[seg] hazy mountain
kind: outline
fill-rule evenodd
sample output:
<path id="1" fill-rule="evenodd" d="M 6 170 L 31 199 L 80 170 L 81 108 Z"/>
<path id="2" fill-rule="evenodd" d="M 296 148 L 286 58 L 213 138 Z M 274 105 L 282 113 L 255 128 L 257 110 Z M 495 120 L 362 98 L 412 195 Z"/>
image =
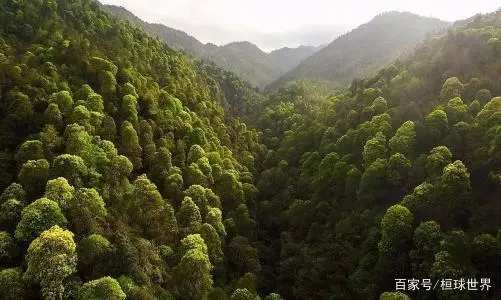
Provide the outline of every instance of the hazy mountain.
<path id="1" fill-rule="evenodd" d="M 297 48 L 282 47 L 283 48 L 270 52 L 270 56 L 282 66 L 290 70 L 297 66 L 297 62 L 300 62 L 310 56 L 317 51 L 321 49 L 322 46 L 317 47 L 311 46 L 301 46 Z"/>
<path id="2" fill-rule="evenodd" d="M 197 53 L 203 52 L 204 44 L 200 42 L 195 38 L 180 30 L 175 29 L 159 24 L 145 22 L 126 9 L 122 7 L 111 5 L 103 5 L 102 9 L 112 15 L 127 20 L 136 25 L 141 27 L 154 36 L 165 42 L 173 48 L 187 51 Z"/>
<path id="3" fill-rule="evenodd" d="M 296 67 L 301 61 L 309 56 L 319 49 L 318 47 L 307 46 L 303 46 L 296 48 L 283 48 L 272 52 L 268 54 L 255 45 L 249 42 L 235 42 L 222 46 L 218 46 L 211 43 L 203 44 L 195 38 L 182 31 L 174 29 L 164 25 L 145 22 L 138 18 L 134 14 L 122 7 L 110 5 L 104 5 L 103 9 L 112 15 L 129 21 L 136 25 L 141 27 L 154 36 L 165 42 L 173 48 L 185 50 L 201 58 L 208 59 L 225 68 L 235 73 L 252 84 L 259 87 L 263 87 L 277 79 L 282 75 Z M 269 36 L 263 38 L 273 38 Z"/>
<path id="4" fill-rule="evenodd" d="M 360 26 L 335 40 L 324 48 L 302 62 L 295 68 L 270 85 L 270 89 L 282 86 L 286 82 L 302 78 L 317 78 L 328 79 L 340 85 L 349 83 L 354 77 L 363 76 L 395 59 L 405 51 L 411 50 L 429 34 L 447 27 L 449 23 L 433 18 L 423 17 L 407 12 L 387 12 L 377 16 L 369 22 Z"/>

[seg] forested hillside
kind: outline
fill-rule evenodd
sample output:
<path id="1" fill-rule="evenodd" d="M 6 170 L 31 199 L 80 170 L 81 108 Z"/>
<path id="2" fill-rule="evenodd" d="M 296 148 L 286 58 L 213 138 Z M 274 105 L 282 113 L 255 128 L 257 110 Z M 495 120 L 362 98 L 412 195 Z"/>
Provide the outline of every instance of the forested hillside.
<path id="1" fill-rule="evenodd" d="M 257 202 L 253 174 L 263 151 L 256 132 L 228 115 L 221 105 L 233 101 L 225 98 L 230 87 L 238 90 L 238 83 L 216 67 L 197 63 L 164 45 L 141 30 L 108 17 L 93 0 L 22 1 L 6 0 L 0 4 L 0 299 L 229 299 L 252 299 L 257 297 L 257 282 L 261 267 L 259 256 L 255 217 Z M 279 299 L 279 295 L 270 295 L 265 299 Z M 224 89 L 218 82 L 226 82 Z"/>
<path id="2" fill-rule="evenodd" d="M 203 44 L 193 37 L 182 31 L 171 28 L 161 24 L 148 23 L 141 20 L 133 14 L 122 7 L 110 5 L 104 5 L 103 9 L 112 15 L 129 21 L 136 25 L 141 27 L 151 34 L 175 49 L 186 51 L 203 59 L 207 59 L 226 69 L 231 71 L 249 82 L 254 86 L 263 88 L 287 72 L 299 65 L 299 63 L 317 51 L 319 47 L 303 46 L 296 48 L 285 48 L 276 50 L 270 53 L 266 53 L 250 42 L 236 42 L 221 46 L 217 46 L 213 44 Z"/>
<path id="3" fill-rule="evenodd" d="M 366 80 L 353 80 L 347 91 L 340 91 L 324 101 L 313 101 L 305 89 L 293 84 L 282 88 L 271 96 L 268 105 L 256 123 L 269 150 L 257 186 L 259 190 L 258 228 L 263 265 L 261 276 L 263 291 L 277 290 L 284 299 L 379 299 L 466 299 L 498 299 L 501 291 L 501 193 L 500 129 L 501 125 L 501 11 L 483 16 L 479 15 L 422 45 L 406 58 L 379 71 L 376 76 Z M 396 278 L 421 280 L 428 278 L 436 288 L 427 292 L 421 284 L 418 292 L 395 293 Z M 452 289 L 443 291 L 442 279 L 461 280 L 476 279 L 478 291 Z M 491 287 L 480 290 L 481 278 L 489 278 Z"/>
<path id="4" fill-rule="evenodd" d="M 394 60 L 406 51 L 410 51 L 427 36 L 446 27 L 449 23 L 436 19 L 423 17 L 405 12 L 387 12 L 377 16 L 369 22 L 360 26 L 340 37 L 303 61 L 295 68 L 285 74 L 269 86 L 270 89 L 277 89 L 285 83 L 299 79 L 328 79 L 338 87 L 345 87 L 353 78 L 366 76 Z"/>
<path id="5" fill-rule="evenodd" d="M 328 83 L 308 79 L 295 81 L 265 96 L 234 74 L 211 62 L 201 61 L 174 50 L 136 24 L 110 17 L 95 0 L 65 0 L 31 1 L 0 0 L 0 299 L 205 299 L 209 300 L 352 299 L 497 299 L 501 293 L 501 111 L 501 12 L 475 16 L 428 40 L 402 58 L 379 70 L 370 79 L 357 79 L 325 98 L 332 90 Z M 460 280 L 490 278 L 490 289 L 442 291 L 440 279 Z M 440 287 L 430 290 L 395 292 L 395 278 L 429 280 Z M 235 42 L 237 48 L 252 46 Z M 385 48 L 375 40 L 374 48 Z"/>

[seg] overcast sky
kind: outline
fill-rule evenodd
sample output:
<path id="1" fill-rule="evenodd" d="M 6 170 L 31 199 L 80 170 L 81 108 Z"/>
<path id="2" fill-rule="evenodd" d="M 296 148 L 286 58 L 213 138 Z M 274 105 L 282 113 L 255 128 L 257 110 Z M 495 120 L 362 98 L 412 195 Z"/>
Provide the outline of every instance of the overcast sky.
<path id="1" fill-rule="evenodd" d="M 125 0 L 101 0 L 102 3 L 123 6 L 145 21 L 159 23 L 184 31 L 205 43 L 210 42 L 220 45 L 235 41 L 247 40 L 256 44 L 264 50 L 268 51 L 284 46 L 295 47 L 301 44 L 311 44 L 318 45 L 330 42 L 339 34 L 371 20 L 377 14 L 392 10 L 412 12 L 424 16 L 434 17 L 447 21 L 453 21 L 466 18 L 478 13 L 492 12 L 501 7 L 500 0 L 416 0 L 412 1 L 398 0 L 359 1 L 311 0 L 304 1 L 288 0 Z"/>

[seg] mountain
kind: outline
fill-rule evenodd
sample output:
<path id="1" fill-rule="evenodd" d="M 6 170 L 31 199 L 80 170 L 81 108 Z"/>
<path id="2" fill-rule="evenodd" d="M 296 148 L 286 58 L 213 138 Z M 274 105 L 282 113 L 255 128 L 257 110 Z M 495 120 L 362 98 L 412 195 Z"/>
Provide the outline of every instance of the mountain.
<path id="1" fill-rule="evenodd" d="M 255 45 L 249 42 L 235 42 L 222 46 L 217 46 L 209 43 L 204 50 L 205 51 L 203 57 L 214 62 L 218 65 L 233 72 L 239 76 L 247 80 L 252 84 L 256 86 L 262 87 L 277 78 L 282 74 L 280 71 L 282 69 L 278 62 L 274 61 L 268 54 L 264 52 Z"/>
<path id="2" fill-rule="evenodd" d="M 2 0 L 0 10 L 0 299 L 177 299 L 182 300 L 381 299 L 498 299 L 501 292 L 501 51 L 501 11 L 473 17 L 426 41 L 366 78 L 356 78 L 327 97 L 322 97 L 328 87 L 313 80 L 298 80 L 264 96 L 231 72 L 173 49 L 138 26 L 110 17 L 95 0 L 70 0 L 34 1 Z M 231 43 L 231 51 L 259 54 L 258 49 L 246 42 Z"/>
<path id="3" fill-rule="evenodd" d="M 320 78 L 332 81 L 341 87 L 356 77 L 363 76 L 390 62 L 406 51 L 411 50 L 428 35 L 447 27 L 449 23 L 436 19 L 423 17 L 405 12 L 387 12 L 377 16 L 369 22 L 360 26 L 344 35 L 339 37 L 322 49 L 303 61 L 295 68 L 285 74 L 268 87 L 274 90 L 287 82 L 303 78 Z"/>
<path id="4" fill-rule="evenodd" d="M 287 70 L 291 70 L 298 65 L 298 62 L 300 62 L 307 58 L 322 48 L 324 46 L 313 47 L 315 46 L 301 46 L 297 48 L 284 47 L 273 51 L 269 54 L 273 59 L 273 60 L 279 62 L 277 63 L 285 68 L 281 71 Z"/>
<path id="5" fill-rule="evenodd" d="M 171 28 L 161 24 L 154 24 L 142 21 L 129 11 L 122 7 L 110 5 L 104 5 L 103 9 L 112 15 L 129 21 L 138 26 L 172 47 L 176 49 L 181 49 L 191 53 L 200 58 L 210 60 L 245 79 L 255 86 L 264 87 L 295 67 L 304 59 L 317 51 L 318 47 L 303 46 L 296 48 L 287 48 L 276 50 L 269 54 L 264 52 L 255 45 L 249 42 L 233 42 L 223 46 L 217 46 L 211 43 L 203 44 L 193 37 L 182 31 Z"/>

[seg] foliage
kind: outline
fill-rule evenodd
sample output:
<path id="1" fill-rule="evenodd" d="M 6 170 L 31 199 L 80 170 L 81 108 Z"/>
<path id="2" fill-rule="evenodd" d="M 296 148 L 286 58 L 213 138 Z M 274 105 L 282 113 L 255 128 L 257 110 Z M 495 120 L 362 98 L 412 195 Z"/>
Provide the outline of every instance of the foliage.
<path id="1" fill-rule="evenodd" d="M 269 299 L 407 299 L 404 294 L 392 293 L 395 278 L 458 278 L 490 273 L 494 288 L 483 296 L 492 298 L 499 294 L 501 208 L 497 200 L 501 194 L 501 105 L 499 71 L 501 64 L 496 39 L 501 39 L 499 12 L 479 16 L 423 43 L 413 52 L 366 79 L 355 79 L 350 86 L 323 98 L 324 90 L 310 80 L 289 84 L 266 96 L 252 91 L 236 77 L 177 52 L 129 23 L 110 18 L 94 0 L 18 1 L 5 0 L 0 8 L 0 63 L 0 277 L 1 293 L 10 292 L 14 298 L 40 298 L 223 299 L 256 299 L 267 294 Z M 448 298 L 447 294 L 430 290 L 430 298 Z"/>
<path id="2" fill-rule="evenodd" d="M 64 287 L 63 283 L 65 279 L 76 271 L 77 256 L 76 253 L 76 245 L 73 239 L 73 234 L 69 231 L 62 229 L 56 225 L 41 233 L 30 245 L 27 252 L 26 259 L 28 267 L 24 276 L 29 280 L 40 284 L 42 294 L 45 299 L 61 299 L 64 291 Z"/>
<path id="3" fill-rule="evenodd" d="M 79 290 L 77 299 L 101 299 L 120 300 L 124 300 L 126 297 L 125 293 L 122 290 L 117 280 L 108 276 L 98 279 L 90 281 L 84 284 Z"/>

